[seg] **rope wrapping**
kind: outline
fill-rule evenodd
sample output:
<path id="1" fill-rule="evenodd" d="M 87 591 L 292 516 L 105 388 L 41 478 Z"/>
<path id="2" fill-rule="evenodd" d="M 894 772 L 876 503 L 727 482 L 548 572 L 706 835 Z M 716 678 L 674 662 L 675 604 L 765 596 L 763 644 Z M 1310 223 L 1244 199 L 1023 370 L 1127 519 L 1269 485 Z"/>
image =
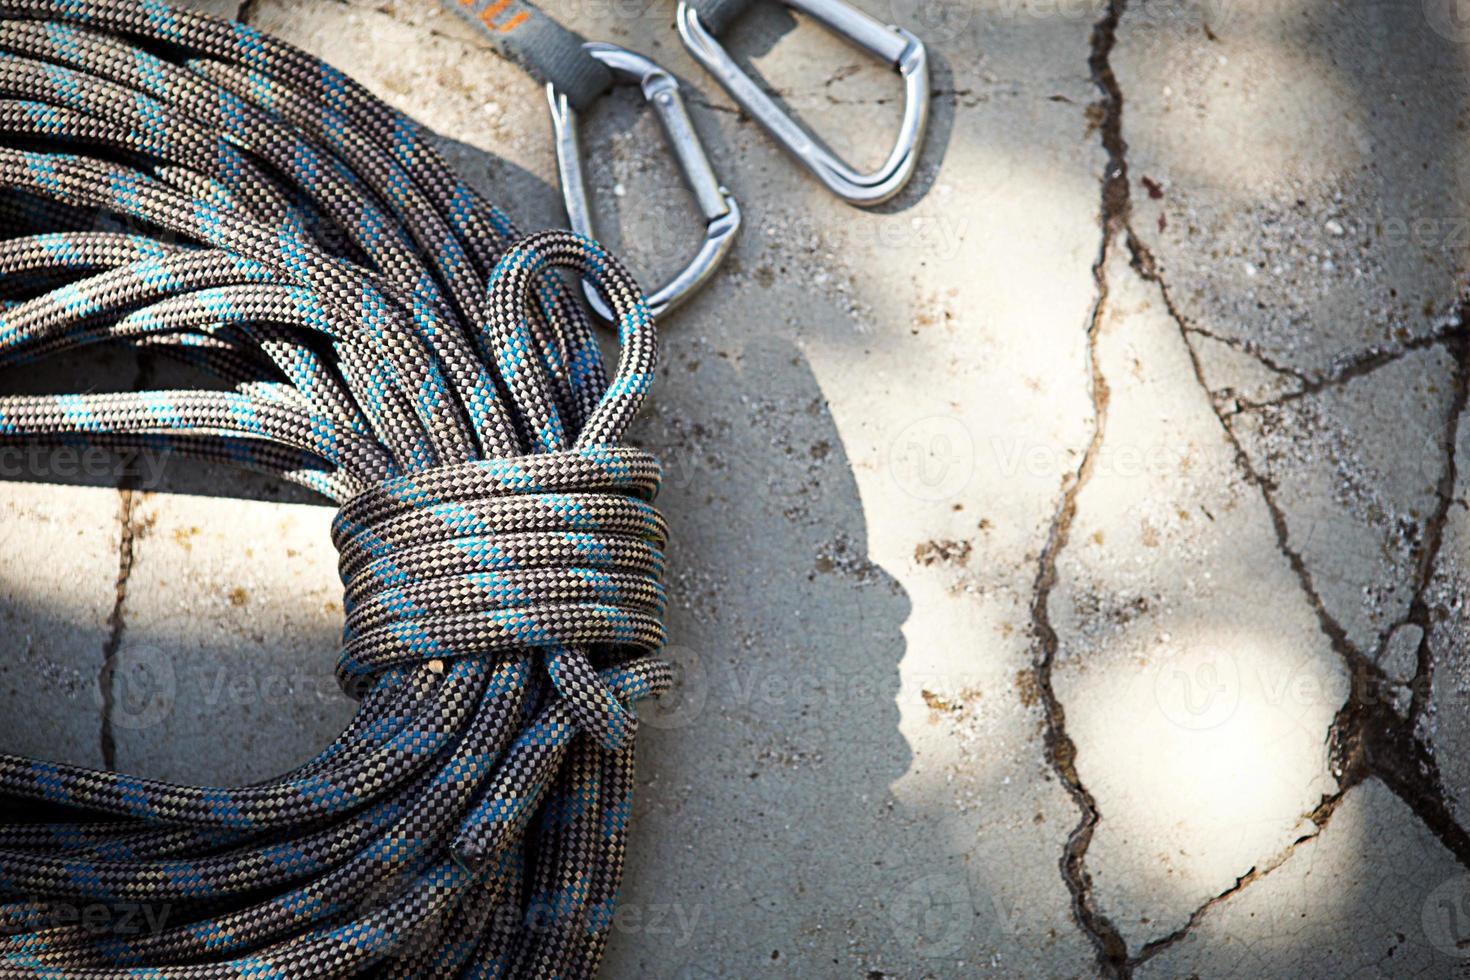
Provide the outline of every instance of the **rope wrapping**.
<path id="1" fill-rule="evenodd" d="M 660 481 L 656 459 L 619 441 L 652 383 L 655 328 L 632 276 L 594 242 L 559 230 L 527 235 L 451 171 L 413 123 L 319 60 L 240 23 L 124 0 L 0 0 L 0 365 L 23 364 L 97 344 L 127 345 L 187 362 L 213 379 L 199 389 L 0 397 L 0 444 L 87 444 L 122 451 L 154 450 L 257 470 L 306 486 L 340 505 L 332 530 L 346 598 L 338 679 L 361 703 L 348 729 L 304 766 L 245 787 L 199 787 L 0 755 L 0 793 L 11 815 L 0 828 L 0 978 L 591 977 L 613 922 L 631 800 L 635 701 L 669 686 L 662 646 L 664 522 L 651 505 Z M 165 904 L 167 921 L 141 933 L 91 927 L 57 914 L 84 901 L 120 914 L 131 902 Z M 561 272 L 591 282 L 613 312 L 622 356 L 610 378 L 588 319 Z"/>

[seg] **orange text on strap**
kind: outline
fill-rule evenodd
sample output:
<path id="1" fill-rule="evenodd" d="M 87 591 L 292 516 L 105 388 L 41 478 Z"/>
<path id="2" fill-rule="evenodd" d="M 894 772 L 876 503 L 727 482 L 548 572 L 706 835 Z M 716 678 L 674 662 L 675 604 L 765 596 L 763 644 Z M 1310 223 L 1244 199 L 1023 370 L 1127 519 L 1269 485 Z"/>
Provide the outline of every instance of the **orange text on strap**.
<path id="1" fill-rule="evenodd" d="M 502 33 L 509 33 L 530 17 L 525 10 L 519 10 L 503 22 L 498 22 L 497 18 L 511 6 L 513 0 L 495 0 L 478 13 L 478 18 L 488 29 Z M 459 0 L 463 5 L 469 7 L 474 6 L 475 0 Z"/>

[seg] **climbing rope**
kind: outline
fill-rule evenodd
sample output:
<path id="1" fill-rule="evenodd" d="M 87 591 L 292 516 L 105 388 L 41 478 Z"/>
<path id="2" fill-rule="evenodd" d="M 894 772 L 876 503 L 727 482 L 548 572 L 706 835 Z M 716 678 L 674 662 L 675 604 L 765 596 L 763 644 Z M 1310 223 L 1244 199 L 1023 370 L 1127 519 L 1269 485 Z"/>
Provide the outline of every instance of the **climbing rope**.
<path id="1" fill-rule="evenodd" d="M 0 978 L 573 977 L 595 973 L 613 920 L 632 788 L 633 701 L 668 686 L 661 647 L 663 521 L 650 505 L 660 474 L 649 454 L 617 443 L 651 383 L 655 329 L 634 280 L 592 240 L 558 231 L 525 235 L 452 172 L 411 122 L 325 63 L 247 26 L 172 9 L 152 0 L 0 0 L 0 365 L 24 364 L 96 344 L 128 345 L 187 361 L 218 380 L 197 390 L 0 397 L 0 443 L 97 444 L 121 451 L 159 451 L 265 471 L 333 499 L 346 620 L 337 676 L 361 701 L 349 728 L 310 762 L 273 780 L 239 788 L 198 787 L 1 755 Z M 556 270 L 567 270 L 594 286 L 615 320 L 622 358 L 610 379 L 581 303 Z M 162 927 L 127 934 L 61 914 L 86 904 L 120 915 L 138 902 L 168 906 Z"/>

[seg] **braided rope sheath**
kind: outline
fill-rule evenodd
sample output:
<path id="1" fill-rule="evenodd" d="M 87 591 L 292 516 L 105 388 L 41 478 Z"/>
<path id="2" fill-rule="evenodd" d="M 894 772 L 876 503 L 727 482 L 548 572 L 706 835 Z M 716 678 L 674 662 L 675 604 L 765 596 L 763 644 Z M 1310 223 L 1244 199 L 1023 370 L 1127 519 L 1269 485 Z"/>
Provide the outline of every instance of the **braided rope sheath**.
<path id="1" fill-rule="evenodd" d="M 621 875 L 632 780 L 632 702 L 669 684 L 661 647 L 663 521 L 650 505 L 660 474 L 649 454 L 616 444 L 650 385 L 655 355 L 654 328 L 633 279 L 593 242 L 559 231 L 519 237 L 510 221 L 453 174 L 412 123 L 319 60 L 241 24 L 123 0 L 0 0 L 0 364 L 19 364 L 91 344 L 131 344 L 181 358 L 219 379 L 212 389 L 0 398 L 0 440 L 158 450 L 261 470 L 310 487 L 341 505 L 333 527 L 348 610 L 338 677 L 362 702 L 350 727 L 312 761 L 271 781 L 234 789 L 187 786 L 0 755 L 0 790 L 11 814 L 59 809 L 63 815 L 0 825 L 0 978 L 586 977 L 597 971 Z M 593 282 L 616 315 L 622 359 L 610 380 L 586 318 L 556 269 Z M 125 935 L 56 915 L 83 902 L 116 911 L 136 901 L 167 906 L 164 927 Z"/>

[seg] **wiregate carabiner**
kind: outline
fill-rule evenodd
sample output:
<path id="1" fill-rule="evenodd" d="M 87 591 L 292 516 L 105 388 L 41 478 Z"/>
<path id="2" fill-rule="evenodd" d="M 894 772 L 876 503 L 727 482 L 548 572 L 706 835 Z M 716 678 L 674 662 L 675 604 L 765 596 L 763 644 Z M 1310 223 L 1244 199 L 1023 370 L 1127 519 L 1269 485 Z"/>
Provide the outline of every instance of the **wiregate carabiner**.
<path id="1" fill-rule="evenodd" d="M 738 66 L 709 30 L 689 0 L 679 0 L 676 27 L 692 55 L 750 115 L 836 195 L 858 206 L 874 206 L 891 198 L 905 186 L 915 169 L 927 120 L 929 97 L 927 54 L 922 41 L 906 29 L 884 24 L 841 0 L 781 0 L 784 4 L 817 20 L 840 37 L 894 67 L 905 80 L 905 107 L 898 138 L 884 165 L 869 173 L 858 172 L 827 148 L 788 115 Z"/>
<path id="2" fill-rule="evenodd" d="M 678 274 L 646 297 L 649 310 L 656 317 L 683 304 L 710 278 L 731 249 L 742 218 L 735 198 L 719 183 L 680 96 L 678 83 L 671 74 L 643 55 L 603 42 L 586 42 L 583 49 L 617 76 L 637 80 L 647 101 L 653 105 L 674 156 L 706 222 L 706 232 L 697 253 Z M 595 238 L 578 137 L 576 113 L 567 97 L 548 82 L 546 88 L 553 123 L 559 175 L 570 228 L 580 234 Z M 584 282 L 584 290 L 588 303 L 603 319 L 612 319 L 600 295 Z"/>

